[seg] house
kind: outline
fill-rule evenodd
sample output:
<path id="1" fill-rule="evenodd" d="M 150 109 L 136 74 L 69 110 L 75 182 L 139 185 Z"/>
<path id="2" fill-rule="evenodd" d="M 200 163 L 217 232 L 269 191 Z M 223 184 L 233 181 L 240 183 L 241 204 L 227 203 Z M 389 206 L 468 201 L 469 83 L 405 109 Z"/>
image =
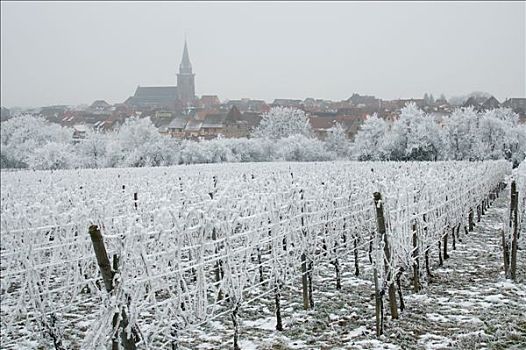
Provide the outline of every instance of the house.
<path id="1" fill-rule="evenodd" d="M 482 107 L 481 105 L 474 96 L 470 96 L 462 105 L 462 107 L 465 108 L 471 107 L 475 109 L 473 110 L 479 111 L 483 108 Z"/>
<path id="2" fill-rule="evenodd" d="M 103 100 L 97 100 L 93 102 L 89 107 L 90 110 L 96 112 L 105 111 L 107 110 L 112 106 Z"/>
<path id="3" fill-rule="evenodd" d="M 505 101 L 502 104 L 503 107 L 510 108 L 522 118 L 526 117 L 526 98 L 510 98 Z"/>
<path id="4" fill-rule="evenodd" d="M 178 116 L 174 118 L 173 118 L 171 122 L 166 127 L 167 131 L 166 131 L 170 136 L 178 138 L 184 138 L 185 134 L 185 129 L 188 122 L 189 118 L 188 118 L 184 116 Z"/>
<path id="5" fill-rule="evenodd" d="M 486 110 L 499 108 L 500 107 L 500 103 L 499 102 L 495 97 L 491 96 L 484 101 L 481 106 L 482 109 Z"/>
<path id="6" fill-rule="evenodd" d="M 320 117 L 318 116 L 309 116 L 309 122 L 311 126 L 316 137 L 323 140 L 327 137 L 328 130 L 337 124 L 340 124 L 345 131 L 348 138 L 352 139 L 358 130 L 360 126 L 368 116 L 364 114 L 362 115 L 340 115 Z"/>
<path id="7" fill-rule="evenodd" d="M 333 127 L 337 122 L 336 116 L 329 117 L 309 116 L 308 118 L 312 129 L 317 138 L 324 140 L 326 137 L 329 129 Z"/>
<path id="8" fill-rule="evenodd" d="M 232 107 L 236 107 L 240 112 L 267 112 L 270 108 L 265 101 L 261 100 L 255 100 L 244 98 L 240 100 L 231 100 L 225 103 L 226 110 L 230 110 Z"/>
<path id="9" fill-rule="evenodd" d="M 186 138 L 198 139 L 201 135 L 201 128 L 203 121 L 191 119 L 186 123 L 184 130 L 184 134 Z"/>
<path id="10" fill-rule="evenodd" d="M 258 126 L 262 118 L 260 113 L 252 112 L 247 112 L 241 113 L 234 105 L 230 110 L 226 116 L 224 129 L 223 132 L 223 136 L 228 138 L 232 138 L 249 137 L 254 128 Z"/>
<path id="11" fill-rule="evenodd" d="M 353 93 L 353 94 L 350 98 L 345 101 L 355 106 L 361 106 L 379 108 L 381 105 L 381 100 L 376 98 L 375 96 L 362 96 L 356 93 Z"/>
<path id="12" fill-rule="evenodd" d="M 249 112 L 242 113 L 234 106 L 227 112 L 215 110 L 216 111 L 198 111 L 185 115 L 179 115 L 174 118 L 165 127 L 160 128 L 160 132 L 172 137 L 196 139 L 198 138 L 207 139 L 212 139 L 221 136 L 229 138 L 248 137 L 253 129 L 258 125 L 261 120 L 261 116 L 259 113 Z"/>
<path id="13" fill-rule="evenodd" d="M 420 108 L 424 108 L 426 104 L 425 105 L 424 99 L 398 99 L 394 101 L 397 109 L 401 109 L 405 107 L 407 104 L 412 103 L 416 104 L 416 106 Z"/>
<path id="14" fill-rule="evenodd" d="M 53 122 L 57 122 L 58 120 L 62 119 L 65 114 L 65 112 L 69 109 L 68 106 L 62 105 L 52 105 L 54 106 L 50 106 L 42 107 L 40 110 L 40 115 L 42 116 L 49 121 Z"/>
<path id="15" fill-rule="evenodd" d="M 318 112 L 315 112 L 310 114 L 316 117 L 325 118 L 334 118 L 339 114 L 336 110 L 335 112 L 331 111 L 327 111 L 323 112 L 322 111 Z"/>
<path id="16" fill-rule="evenodd" d="M 0 121 L 2 121 L 2 122 L 7 120 L 11 117 L 10 110 L 8 108 L 2 107 L 1 106 L 0 113 Z"/>
<path id="17" fill-rule="evenodd" d="M 275 99 L 272 104 L 272 106 L 291 107 L 295 108 L 299 108 L 302 107 L 302 100 L 296 99 Z"/>
<path id="18" fill-rule="evenodd" d="M 201 107 L 206 109 L 220 107 L 221 103 L 217 95 L 204 95 L 200 97 L 199 103 Z"/>
<path id="19" fill-rule="evenodd" d="M 214 114 L 208 114 L 202 122 L 200 132 L 200 136 L 206 139 L 210 139 L 215 138 L 219 135 L 222 135 L 225 126 L 225 122 L 227 115 L 226 113 L 218 113 Z"/>

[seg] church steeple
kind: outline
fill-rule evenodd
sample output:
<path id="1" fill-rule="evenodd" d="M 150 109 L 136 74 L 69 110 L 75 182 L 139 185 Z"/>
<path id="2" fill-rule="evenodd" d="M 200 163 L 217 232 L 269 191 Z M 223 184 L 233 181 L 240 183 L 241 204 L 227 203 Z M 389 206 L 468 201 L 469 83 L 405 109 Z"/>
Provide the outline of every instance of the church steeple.
<path id="1" fill-rule="evenodd" d="M 193 103 L 195 99 L 195 90 L 194 75 L 192 71 L 192 66 L 190 62 L 188 51 L 187 43 L 185 38 L 185 42 L 184 49 L 182 59 L 179 68 L 179 72 L 177 75 L 177 92 L 179 103 L 180 103 L 186 106 Z"/>
<path id="2" fill-rule="evenodd" d="M 192 74 L 192 66 L 189 57 L 186 39 L 185 42 L 182 60 L 180 64 L 179 69 L 180 74 Z"/>

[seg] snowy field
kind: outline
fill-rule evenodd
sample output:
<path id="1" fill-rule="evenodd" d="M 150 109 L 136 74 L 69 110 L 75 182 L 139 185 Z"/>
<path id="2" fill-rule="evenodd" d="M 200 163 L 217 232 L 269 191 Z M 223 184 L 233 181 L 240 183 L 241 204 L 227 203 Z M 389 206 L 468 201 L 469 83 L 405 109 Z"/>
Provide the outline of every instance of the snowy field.
<path id="1" fill-rule="evenodd" d="M 123 329 L 139 339 L 138 348 L 179 348 L 198 349 L 231 348 L 235 330 L 241 349 L 289 349 L 432 348 L 523 348 L 526 341 L 526 289 L 524 283 L 524 234 L 520 239 L 518 281 L 513 283 L 503 279 L 499 229 L 507 222 L 508 187 L 495 199 L 496 189 L 511 172 L 508 162 L 492 162 L 376 163 L 359 162 L 224 164 L 126 169 L 43 171 L 2 173 L 1 194 L 1 344 L 5 349 L 102 349 L 112 347 L 112 320 L 117 310 L 130 327 L 118 322 L 115 331 Z M 382 291 L 399 282 L 406 308 L 393 321 L 385 301 L 385 333 L 376 337 L 373 268 L 377 271 Z M 88 228 L 95 224 L 102 234 L 113 269 L 112 292 L 108 293 L 101 277 Z M 386 235 L 377 233 L 379 207 L 384 212 Z M 283 321 L 283 331 L 275 331 L 277 299 Z M 419 264 L 420 291 L 413 292 L 415 264 Z M 475 226 L 472 232 L 465 231 L 470 215 Z M 375 191 L 381 193 L 382 201 L 373 201 Z M 428 257 L 430 274 L 426 273 L 424 254 Z M 446 244 L 449 259 L 442 253 Z"/>

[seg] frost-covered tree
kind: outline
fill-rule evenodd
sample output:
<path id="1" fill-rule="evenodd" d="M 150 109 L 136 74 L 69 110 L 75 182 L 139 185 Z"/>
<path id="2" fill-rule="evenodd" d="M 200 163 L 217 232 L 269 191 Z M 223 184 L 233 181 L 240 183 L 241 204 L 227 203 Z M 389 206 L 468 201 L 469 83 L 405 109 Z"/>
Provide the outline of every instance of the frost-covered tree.
<path id="1" fill-rule="evenodd" d="M 521 139 L 521 130 L 519 127 L 519 116 L 508 108 L 497 108 L 499 109 L 488 110 L 481 116 L 478 128 L 478 132 L 482 146 L 482 151 L 486 159 L 499 159 L 503 158 L 509 160 L 513 159 L 513 154 L 519 152 Z"/>
<path id="2" fill-rule="evenodd" d="M 150 166 L 169 165 L 174 156 L 169 153 L 176 152 L 176 149 L 170 149 L 171 142 L 170 142 L 160 134 L 149 118 L 140 118 L 133 117 L 127 119 L 115 135 L 108 144 L 107 149 L 107 165 L 112 166 L 139 167 Z"/>
<path id="3" fill-rule="evenodd" d="M 448 159 L 455 160 L 477 160 L 483 158 L 481 140 L 477 136 L 478 132 L 479 116 L 477 112 L 472 107 L 455 109 L 449 118 L 445 122 L 446 147 L 448 154 Z"/>
<path id="4" fill-rule="evenodd" d="M 276 146 L 274 140 L 259 138 L 253 138 L 249 139 L 245 138 L 240 138 L 238 139 L 225 139 L 221 140 L 231 151 L 232 160 L 236 162 L 255 162 L 270 161 L 276 158 Z"/>
<path id="5" fill-rule="evenodd" d="M 1 140 L 1 151 L 2 167 L 27 167 L 29 160 L 36 151 L 50 142 L 68 144 L 72 142 L 73 129 L 67 128 L 51 123 L 42 118 L 29 115 L 20 115 L 2 123 L 0 128 Z"/>
<path id="6" fill-rule="evenodd" d="M 355 136 L 354 141 L 351 147 L 353 158 L 360 161 L 375 160 L 383 160 L 382 147 L 385 135 L 388 130 L 388 126 L 384 119 L 378 117 L 376 113 L 366 119 Z"/>
<path id="7" fill-rule="evenodd" d="M 258 127 L 254 131 L 252 136 L 257 137 L 273 139 L 278 139 L 287 137 L 293 135 L 303 135 L 308 137 L 312 136 L 312 129 L 308 119 L 304 111 L 295 108 L 279 107 L 273 107 L 268 112 L 263 114 L 262 119 Z"/>
<path id="8" fill-rule="evenodd" d="M 401 111 L 400 118 L 394 124 L 384 140 L 384 151 L 387 159 L 401 161 L 411 160 L 424 161 L 431 161 L 438 160 L 443 157 L 444 149 L 444 144 L 441 131 L 439 127 L 430 116 L 426 115 L 415 103 L 408 103 Z"/>
<path id="9" fill-rule="evenodd" d="M 115 135 L 111 134 L 104 134 L 91 131 L 86 132 L 86 137 L 80 140 L 75 149 L 77 156 L 77 161 L 79 166 L 85 168 L 102 168 L 106 166 L 108 161 L 107 156 L 107 150 L 109 139 Z"/>
<path id="10" fill-rule="evenodd" d="M 50 142 L 38 148 L 28 156 L 26 162 L 29 168 L 37 170 L 50 170 L 67 169 L 73 167 L 76 161 L 74 154 L 72 151 L 72 145 L 58 142 Z"/>
<path id="11" fill-rule="evenodd" d="M 326 148 L 329 152 L 334 152 L 338 157 L 343 158 L 347 157 L 349 154 L 350 143 L 346 133 L 344 129 L 340 123 L 337 123 L 329 129 L 328 128 L 327 136 L 325 140 L 325 144 Z"/>
<path id="12" fill-rule="evenodd" d="M 322 141 L 313 138 L 309 138 L 303 135 L 296 134 L 288 137 L 280 139 L 277 143 L 277 148 L 278 160 L 293 161 L 317 161 L 332 160 L 336 158 L 335 154 L 331 152 L 327 152 Z"/>

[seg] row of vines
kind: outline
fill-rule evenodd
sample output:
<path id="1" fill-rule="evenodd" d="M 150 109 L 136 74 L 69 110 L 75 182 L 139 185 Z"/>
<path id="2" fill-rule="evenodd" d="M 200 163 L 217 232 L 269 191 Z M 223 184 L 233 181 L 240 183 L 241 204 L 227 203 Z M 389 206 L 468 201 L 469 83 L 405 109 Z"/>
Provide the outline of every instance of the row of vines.
<path id="1" fill-rule="evenodd" d="M 232 322 L 237 347 L 238 311 L 245 305 L 267 297 L 275 300 L 276 329 L 281 330 L 280 304 L 283 289 L 301 285 L 304 309 L 313 307 L 313 271 L 325 265 L 334 269 L 335 287 L 341 289 L 342 263 L 355 259 L 355 274 L 359 276 L 358 256 L 367 255 L 375 272 L 378 333 L 382 333 L 383 295 L 389 295 L 391 317 L 396 317 L 398 308 L 394 294 L 401 275 L 408 275 L 417 291 L 425 285 L 429 251 L 440 250 L 440 259 L 447 258 L 448 236 L 451 243 L 481 215 L 497 194 L 505 177 L 511 173 L 510 164 L 504 161 L 421 163 L 362 162 L 201 165 L 186 167 L 3 173 L 1 187 L 1 344 L 6 348 L 41 346 L 59 349 L 142 348 L 178 348 L 178 339 L 186 331 L 215 319 L 227 318 Z"/>

